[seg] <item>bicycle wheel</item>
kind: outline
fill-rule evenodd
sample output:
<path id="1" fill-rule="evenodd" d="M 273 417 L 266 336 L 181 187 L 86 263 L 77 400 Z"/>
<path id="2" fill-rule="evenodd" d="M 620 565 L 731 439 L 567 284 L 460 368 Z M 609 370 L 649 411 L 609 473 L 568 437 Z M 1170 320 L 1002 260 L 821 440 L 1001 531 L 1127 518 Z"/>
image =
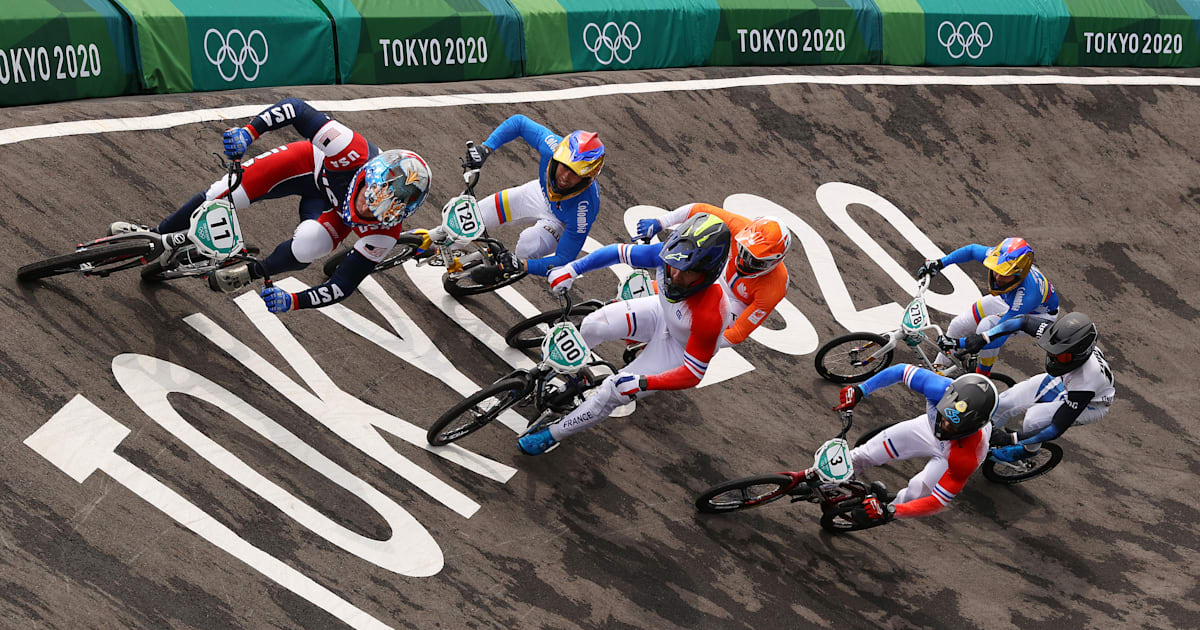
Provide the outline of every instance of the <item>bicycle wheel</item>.
<path id="1" fill-rule="evenodd" d="M 869 359 L 871 355 L 888 342 L 883 336 L 867 332 L 854 332 L 834 338 L 819 348 L 814 358 L 815 368 L 819 375 L 832 382 L 845 384 L 862 382 L 890 365 L 893 359 L 893 351 L 889 351 L 881 357 Z"/>
<path id="2" fill-rule="evenodd" d="M 1002 392 L 1014 386 L 1016 382 L 1013 378 L 1005 374 L 992 372 L 988 377 L 996 383 L 998 392 Z M 1002 385 L 1005 387 L 1000 387 Z"/>
<path id="3" fill-rule="evenodd" d="M 105 266 L 126 264 L 132 259 L 149 255 L 153 250 L 153 245 L 145 241 L 128 241 L 116 243 L 98 245 L 68 254 L 24 265 L 18 269 L 17 276 L 18 281 L 29 281 L 64 274 L 99 270 Z"/>
<path id="4" fill-rule="evenodd" d="M 492 421 L 503 411 L 521 401 L 528 393 L 528 384 L 525 378 L 515 377 L 501 380 L 477 392 L 454 406 L 443 414 L 427 432 L 427 440 L 431 445 L 439 446 L 451 443 L 476 431 Z"/>
<path id="5" fill-rule="evenodd" d="M 702 513 L 724 513 L 759 506 L 776 500 L 786 495 L 786 490 L 793 485 L 793 479 L 790 475 L 776 474 L 766 474 L 725 482 L 709 488 L 696 499 L 695 506 Z"/>
<path id="6" fill-rule="evenodd" d="M 870 528 L 883 523 L 861 523 L 853 519 L 850 512 L 861 505 L 862 501 L 847 500 L 835 510 L 823 513 L 820 522 L 822 529 L 836 534 Z"/>
<path id="7" fill-rule="evenodd" d="M 886 429 L 898 424 L 900 422 L 893 422 L 891 423 L 885 424 L 870 430 L 866 432 L 855 441 L 854 446 L 857 447 L 861 446 Z"/>
<path id="8" fill-rule="evenodd" d="M 517 323 L 505 333 L 505 342 L 512 347 L 522 349 L 528 349 L 540 347 L 549 326 L 558 321 L 562 314 L 561 308 L 541 313 Z M 571 322 L 578 327 L 587 315 L 599 309 L 603 305 L 597 302 L 589 301 L 573 305 L 568 316 Z"/>
<path id="9" fill-rule="evenodd" d="M 505 277 L 494 283 L 478 283 L 470 277 L 469 268 L 465 268 L 461 271 L 443 274 L 443 287 L 447 294 L 456 298 L 485 293 L 513 284 L 526 276 L 526 272 L 521 272 Z"/>
<path id="10" fill-rule="evenodd" d="M 1064 453 L 1063 448 L 1052 442 L 1041 443 L 1041 448 L 1031 457 L 1011 463 L 995 460 L 990 457 L 983 462 L 982 471 L 985 478 L 992 482 L 1009 485 L 1015 484 L 1044 475 L 1058 465 L 1062 460 Z"/>

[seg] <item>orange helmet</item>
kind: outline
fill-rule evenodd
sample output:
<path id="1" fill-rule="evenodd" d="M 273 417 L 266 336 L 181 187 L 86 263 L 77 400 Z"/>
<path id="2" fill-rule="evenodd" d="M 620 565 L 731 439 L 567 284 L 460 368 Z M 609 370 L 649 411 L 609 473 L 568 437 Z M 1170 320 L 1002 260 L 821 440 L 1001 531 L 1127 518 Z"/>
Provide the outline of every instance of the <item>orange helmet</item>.
<path id="1" fill-rule="evenodd" d="M 751 276 L 762 274 L 771 270 L 784 259 L 791 245 L 791 235 L 789 229 L 778 219 L 769 215 L 755 219 L 735 236 L 738 250 L 735 266 L 739 274 Z"/>

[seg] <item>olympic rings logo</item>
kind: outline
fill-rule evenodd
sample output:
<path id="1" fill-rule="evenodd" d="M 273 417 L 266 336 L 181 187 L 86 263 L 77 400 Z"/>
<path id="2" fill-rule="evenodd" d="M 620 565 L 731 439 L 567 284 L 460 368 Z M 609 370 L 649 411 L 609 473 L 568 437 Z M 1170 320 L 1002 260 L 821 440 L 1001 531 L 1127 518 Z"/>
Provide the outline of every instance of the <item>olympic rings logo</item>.
<path id="1" fill-rule="evenodd" d="M 588 23 L 583 32 L 583 39 L 585 47 L 595 56 L 597 62 L 603 65 L 608 65 L 614 61 L 623 64 L 627 63 L 631 60 L 633 52 L 639 47 L 642 40 L 642 35 L 638 26 L 635 22 L 631 21 L 626 22 L 623 27 L 611 21 L 601 27 L 594 23 Z"/>
<path id="2" fill-rule="evenodd" d="M 251 82 L 257 79 L 262 66 L 266 63 L 268 55 L 268 45 L 264 34 L 256 29 L 245 35 L 238 29 L 231 29 L 226 36 L 216 29 L 209 28 L 205 35 L 204 42 L 205 53 L 209 62 L 216 66 L 221 77 L 228 82 L 235 80 L 240 73 L 244 80 Z M 210 45 L 215 34 L 217 46 Z M 248 60 L 253 67 L 248 71 L 246 65 Z M 256 46 L 256 41 L 261 41 L 261 46 Z M 227 75 L 227 67 L 231 68 Z"/>
<path id="3" fill-rule="evenodd" d="M 965 55 L 972 59 L 978 59 L 993 40 L 993 30 L 989 23 L 981 22 L 975 25 L 965 21 L 955 26 L 951 21 L 944 21 L 938 27 L 938 42 L 945 47 L 951 58 L 958 59 Z"/>

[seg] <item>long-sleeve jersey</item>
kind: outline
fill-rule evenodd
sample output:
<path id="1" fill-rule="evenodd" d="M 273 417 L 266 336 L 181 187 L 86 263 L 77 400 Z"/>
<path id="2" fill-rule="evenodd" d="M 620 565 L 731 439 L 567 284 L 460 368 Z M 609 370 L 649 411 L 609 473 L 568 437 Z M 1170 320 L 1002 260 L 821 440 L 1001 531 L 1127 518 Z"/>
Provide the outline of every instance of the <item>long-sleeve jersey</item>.
<path id="1" fill-rule="evenodd" d="M 680 302 L 669 302 L 662 292 L 658 294 L 668 334 L 685 348 L 683 364 L 658 374 L 647 375 L 647 390 L 674 390 L 690 388 L 699 384 L 716 352 L 718 341 L 728 318 L 728 309 L 722 289 L 715 283 Z M 577 273 L 582 274 L 589 271 L 610 266 L 619 262 L 640 268 L 655 270 L 659 287 L 664 284 L 665 265 L 660 254 L 663 244 L 635 245 L 617 244 L 604 247 L 572 263 Z"/>
<path id="2" fill-rule="evenodd" d="M 1040 271 L 1035 264 L 1017 288 L 998 295 L 1008 306 L 1008 311 L 1002 316 L 1001 321 L 1031 313 L 1035 314 L 1056 313 L 1059 306 L 1059 299 L 1053 286 Z M 959 248 L 941 258 L 940 262 L 945 266 L 972 261 L 983 262 L 987 259 L 990 248 L 977 244 L 971 244 Z M 985 314 L 976 313 L 977 320 Z M 972 308 L 979 308 L 979 302 Z"/>
<path id="3" fill-rule="evenodd" d="M 594 180 L 582 193 L 559 202 L 547 201 L 553 214 L 565 227 L 554 253 L 546 257 L 527 260 L 528 273 L 545 277 L 552 267 L 566 265 L 577 257 L 597 216 L 600 202 L 598 185 Z M 518 114 L 507 119 L 496 128 L 483 144 L 493 151 L 518 137 L 540 152 L 539 180 L 543 196 L 546 196 L 548 165 L 562 137 L 523 115 Z"/>
<path id="4" fill-rule="evenodd" d="M 902 518 L 925 516 L 939 512 L 960 492 L 971 475 L 986 458 L 989 434 L 986 430 L 989 424 L 965 438 L 950 441 L 946 453 L 947 469 L 939 479 L 930 495 L 896 505 L 895 517 Z M 865 397 L 878 390 L 901 382 L 910 389 L 926 397 L 927 415 L 931 428 L 937 421 L 936 405 L 953 381 L 926 369 L 908 364 L 897 364 L 886 369 L 859 385 Z"/>
<path id="5" fill-rule="evenodd" d="M 1049 425 L 1035 431 L 1019 432 L 1017 436 L 1020 444 L 1035 444 L 1055 439 L 1071 427 L 1089 405 L 1110 405 L 1115 396 L 1115 378 L 1100 348 L 1096 348 L 1086 362 L 1059 378 L 1045 374 L 1033 399 L 1034 403 L 1059 403 Z M 1021 316 L 1001 323 L 986 332 L 989 339 L 995 339 L 1020 331 L 1038 339 L 1053 325 L 1043 320 Z"/>
<path id="6" fill-rule="evenodd" d="M 738 244 L 734 239 L 731 243 L 731 253 L 720 282 L 729 302 L 730 307 L 736 318 L 731 326 L 724 331 L 724 338 L 731 345 L 739 344 L 761 325 L 782 299 L 786 296 L 789 278 L 786 266 L 780 263 L 767 273 L 751 276 L 746 276 L 738 272 L 736 265 Z M 734 236 L 753 221 L 746 217 L 709 204 L 695 203 L 683 206 L 660 217 L 659 221 L 663 227 L 675 226 L 698 213 L 713 214 L 724 221 Z"/>
<path id="7" fill-rule="evenodd" d="M 253 117 L 245 127 L 256 140 L 263 133 L 291 125 L 308 143 L 293 143 L 281 148 L 294 151 L 300 146 L 311 145 L 311 156 L 295 156 L 296 161 L 307 161 L 307 165 L 291 165 L 285 162 L 270 166 L 260 174 L 254 162 L 266 155 L 245 162 L 247 187 L 251 178 L 259 179 L 267 191 L 279 184 L 282 178 L 309 176 L 316 191 L 327 199 L 332 212 L 325 212 L 317 220 L 330 234 L 336 243 L 353 232 L 360 237 L 351 253 L 325 283 L 294 295 L 295 308 L 316 308 L 339 302 L 349 296 L 387 254 L 404 227 L 398 225 L 388 228 L 346 224 L 340 217 L 338 210 L 353 203 L 351 197 L 357 188 L 354 184 L 361 167 L 381 151 L 361 135 L 300 99 L 286 98 Z M 267 261 L 267 267 L 288 269 L 305 266 L 292 257 L 290 239 L 279 246 Z"/>

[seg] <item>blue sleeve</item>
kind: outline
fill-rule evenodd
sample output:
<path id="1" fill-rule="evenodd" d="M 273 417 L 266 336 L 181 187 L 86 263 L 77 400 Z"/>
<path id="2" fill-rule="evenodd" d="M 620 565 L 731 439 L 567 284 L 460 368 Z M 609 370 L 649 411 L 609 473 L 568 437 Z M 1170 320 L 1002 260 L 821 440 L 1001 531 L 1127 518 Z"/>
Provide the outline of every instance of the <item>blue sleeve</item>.
<path id="1" fill-rule="evenodd" d="M 510 117 L 500 124 L 483 143 L 490 149 L 495 150 L 519 137 L 532 147 L 539 150 L 540 155 L 548 151 L 552 153 L 554 148 L 562 140 L 559 136 L 543 126 L 523 115 L 518 114 Z M 553 140 L 549 144 L 546 140 L 547 136 Z"/>
<path id="2" fill-rule="evenodd" d="M 578 260 L 574 264 L 577 273 L 581 274 L 598 269 L 608 267 L 621 262 L 642 268 L 656 268 L 662 265 L 659 255 L 662 246 L 661 242 L 644 245 L 613 244 L 603 247 Z"/>
<path id="3" fill-rule="evenodd" d="M 249 123 L 260 136 L 266 131 L 275 130 L 290 124 L 302 135 L 310 141 L 314 138 L 317 132 L 332 118 L 317 110 L 301 99 L 289 97 L 264 110 L 254 117 Z"/>
<path id="4" fill-rule="evenodd" d="M 357 251 L 353 250 L 338 267 L 326 283 L 296 294 L 296 309 L 324 307 L 341 301 L 353 293 L 357 287 L 375 268 L 375 263 Z"/>
<path id="5" fill-rule="evenodd" d="M 1033 434 L 1022 432 L 1018 434 L 1019 444 L 1035 444 L 1055 439 L 1066 431 L 1082 413 L 1094 396 L 1096 392 L 1077 390 L 1072 390 L 1068 392 L 1066 400 L 1061 404 L 1053 416 L 1050 424 Z"/>
<path id="6" fill-rule="evenodd" d="M 971 244 L 959 248 L 948 254 L 941 259 L 942 266 L 955 265 L 970 261 L 983 262 L 987 257 L 987 253 L 990 248 L 976 244 Z"/>
<path id="7" fill-rule="evenodd" d="M 923 395 L 929 400 L 935 403 L 939 401 L 953 380 L 925 369 L 909 364 L 898 364 L 887 368 L 859 385 L 866 397 L 875 391 L 902 382 L 910 389 Z"/>

